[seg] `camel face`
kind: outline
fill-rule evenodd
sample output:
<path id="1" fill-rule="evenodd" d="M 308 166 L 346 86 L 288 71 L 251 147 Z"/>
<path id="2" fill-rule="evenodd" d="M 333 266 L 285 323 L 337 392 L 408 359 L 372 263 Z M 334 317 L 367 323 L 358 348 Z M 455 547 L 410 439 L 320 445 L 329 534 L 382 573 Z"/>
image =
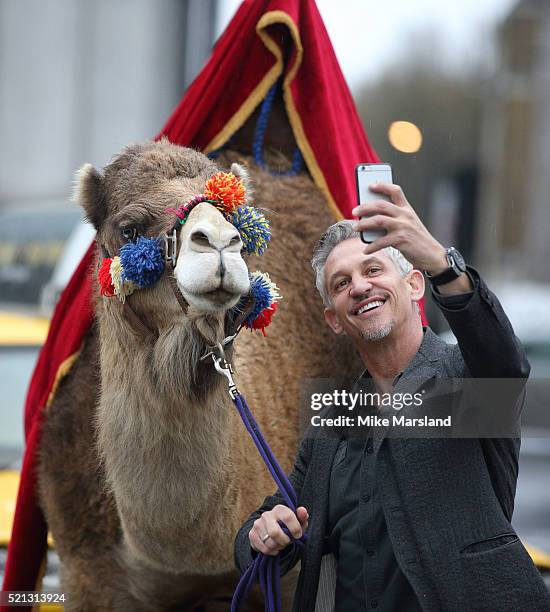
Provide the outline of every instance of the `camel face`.
<path id="1" fill-rule="evenodd" d="M 111 257 L 118 254 L 122 246 L 140 235 L 148 237 L 160 236 L 173 226 L 174 218 L 166 209 L 174 209 L 194 196 L 203 192 L 206 181 L 219 170 L 216 165 L 201 153 L 162 140 L 127 147 L 101 172 L 89 164 L 84 165 L 78 173 L 74 199 L 83 207 L 87 217 L 97 229 L 97 241 Z M 209 203 L 201 203 L 192 210 L 184 225 L 179 229 L 178 244 L 179 250 L 175 272 L 178 287 L 189 304 L 202 312 L 222 312 L 234 306 L 250 287 L 247 268 L 241 255 L 242 243 L 237 229 L 225 219 L 222 213 Z M 134 302 L 149 310 L 146 296 L 134 296 Z M 243 168 L 234 163 L 231 170 L 247 178 Z"/>
<path id="2" fill-rule="evenodd" d="M 242 243 L 237 229 L 223 217 L 224 216 L 209 203 L 201 203 L 193 209 L 180 233 L 180 248 L 174 274 L 181 292 L 189 304 L 203 311 L 211 312 L 229 309 L 237 303 L 241 296 L 247 293 L 250 286 L 247 267 L 241 255 Z"/>

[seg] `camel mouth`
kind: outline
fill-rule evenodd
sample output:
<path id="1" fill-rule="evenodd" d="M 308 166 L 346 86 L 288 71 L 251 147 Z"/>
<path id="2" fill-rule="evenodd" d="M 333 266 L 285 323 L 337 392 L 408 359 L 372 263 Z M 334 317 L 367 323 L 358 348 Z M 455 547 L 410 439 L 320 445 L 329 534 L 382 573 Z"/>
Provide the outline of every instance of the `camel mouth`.
<path id="1" fill-rule="evenodd" d="M 200 295 L 201 298 L 206 299 L 213 302 L 217 304 L 224 304 L 229 302 L 233 300 L 237 297 L 237 294 L 228 291 L 220 288 L 204 293 Z"/>
<path id="2" fill-rule="evenodd" d="M 218 312 L 227 310 L 236 305 L 241 297 L 241 293 L 234 292 L 218 287 L 217 289 L 201 292 L 182 291 L 182 293 L 189 304 L 198 309 L 207 312 Z M 181 285 L 179 290 L 182 290 Z"/>

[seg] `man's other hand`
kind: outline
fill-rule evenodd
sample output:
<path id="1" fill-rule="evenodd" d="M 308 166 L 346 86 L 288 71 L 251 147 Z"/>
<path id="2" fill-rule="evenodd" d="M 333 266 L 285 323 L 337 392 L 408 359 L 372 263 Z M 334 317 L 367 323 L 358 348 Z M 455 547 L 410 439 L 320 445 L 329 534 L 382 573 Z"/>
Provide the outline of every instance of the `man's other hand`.
<path id="1" fill-rule="evenodd" d="M 290 538 L 286 535 L 279 524 L 279 521 L 284 524 L 295 539 L 299 539 L 307 528 L 309 515 L 305 507 L 297 507 L 296 515 L 288 506 L 279 504 L 269 511 L 264 512 L 254 523 L 253 527 L 249 533 L 249 539 L 251 547 L 258 552 L 269 555 L 275 556 L 291 542 Z"/>

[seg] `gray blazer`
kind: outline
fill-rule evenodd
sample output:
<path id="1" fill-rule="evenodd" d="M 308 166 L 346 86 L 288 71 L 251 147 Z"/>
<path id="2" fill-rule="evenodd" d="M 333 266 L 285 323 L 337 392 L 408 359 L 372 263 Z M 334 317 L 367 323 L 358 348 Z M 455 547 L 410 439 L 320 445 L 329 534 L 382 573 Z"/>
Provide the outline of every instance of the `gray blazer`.
<path id="1" fill-rule="evenodd" d="M 429 611 L 462 612 L 466 610 L 491 612 L 550 611 L 550 598 L 539 573 L 511 525 L 517 476 L 520 441 L 514 438 L 410 439 L 388 437 L 383 428 L 374 429 L 374 451 L 377 455 L 378 487 L 389 534 L 397 561 L 417 594 L 423 609 Z M 431 379 L 457 377 L 500 378 L 528 378 L 530 366 L 502 308 L 475 270 L 469 269 L 477 286 L 466 307 L 453 310 L 440 306 L 458 340 L 458 345 L 447 345 L 427 328 L 421 347 L 397 383 L 395 391 L 410 390 L 411 380 L 417 388 Z M 332 610 L 334 603 L 335 562 L 331 555 L 323 555 L 327 518 L 329 472 L 339 441 L 326 436 L 305 436 L 302 441 L 290 479 L 298 494 L 298 502 L 309 510 L 309 540 L 304 552 L 293 544 L 283 551 L 282 566 L 284 573 L 301 560 L 301 566 L 293 610 L 299 612 Z M 235 542 L 235 562 L 241 573 L 253 559 L 247 535 L 255 519 L 263 512 L 283 502 L 280 492 L 265 499 L 261 507 L 251 514 L 238 533 Z"/>

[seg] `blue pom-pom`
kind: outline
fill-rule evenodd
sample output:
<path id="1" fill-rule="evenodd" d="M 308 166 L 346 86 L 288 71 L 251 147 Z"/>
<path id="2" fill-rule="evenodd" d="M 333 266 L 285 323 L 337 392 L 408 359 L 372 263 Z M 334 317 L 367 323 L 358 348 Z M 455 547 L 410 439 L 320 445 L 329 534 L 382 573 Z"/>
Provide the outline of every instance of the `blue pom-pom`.
<path id="1" fill-rule="evenodd" d="M 120 250 L 120 258 L 123 269 L 122 276 L 122 280 L 129 280 L 135 283 L 141 287 L 149 287 L 158 281 L 164 270 L 164 258 L 159 244 L 156 239 L 139 236 L 136 242 L 125 244 Z"/>
<path id="2" fill-rule="evenodd" d="M 255 302 L 254 307 L 249 315 L 245 320 L 245 324 L 251 328 L 254 321 L 264 310 L 272 305 L 272 303 L 281 299 L 278 287 L 270 279 L 268 273 L 255 272 L 249 274 L 250 284 L 250 292 L 254 298 Z M 247 299 L 243 298 L 236 308 L 244 308 Z"/>
<path id="3" fill-rule="evenodd" d="M 233 224 L 239 232 L 243 246 L 243 250 L 249 254 L 253 254 L 262 255 L 267 248 L 271 235 L 269 223 L 263 214 L 253 207 L 249 206 L 240 206 L 227 216 L 229 222 Z"/>

